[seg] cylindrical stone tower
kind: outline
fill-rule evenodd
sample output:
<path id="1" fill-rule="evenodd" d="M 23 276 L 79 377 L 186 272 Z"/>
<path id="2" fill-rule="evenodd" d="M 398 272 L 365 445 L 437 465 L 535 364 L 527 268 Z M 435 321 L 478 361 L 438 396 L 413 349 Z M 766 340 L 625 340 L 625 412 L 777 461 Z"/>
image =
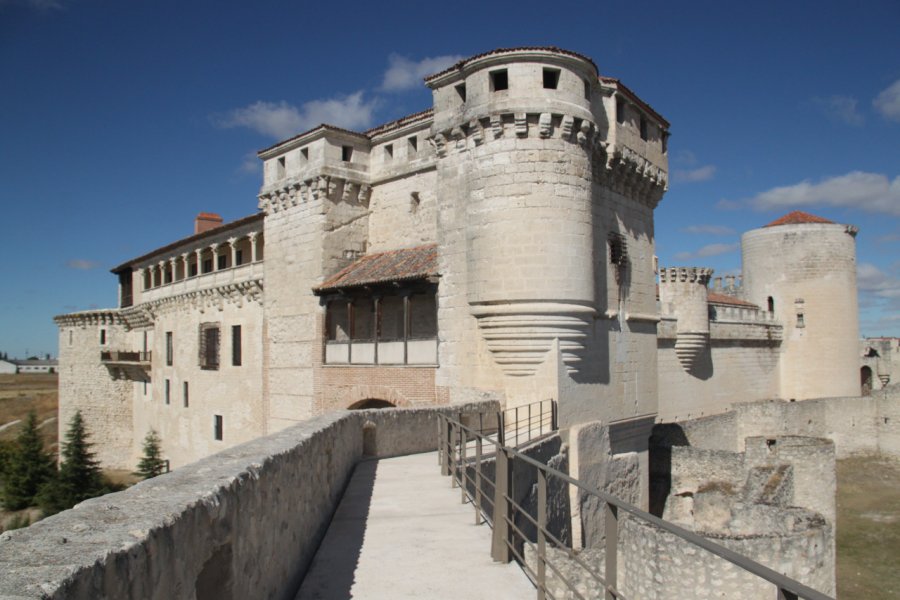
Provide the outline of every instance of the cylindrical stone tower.
<path id="1" fill-rule="evenodd" d="M 690 371 L 698 357 L 709 345 L 709 332 L 708 283 L 714 270 L 707 268 L 685 267 L 660 268 L 659 273 L 660 280 L 659 295 L 661 304 L 668 307 L 677 319 L 675 352 L 685 370 Z"/>
<path id="2" fill-rule="evenodd" d="M 859 395 L 858 346 L 859 333 L 856 276 L 855 227 L 838 224 L 797 210 L 761 228 L 749 231 L 742 236 L 743 288 L 745 299 L 772 311 L 784 328 L 780 369 L 780 388 L 783 399 L 797 399 Z"/>
<path id="3" fill-rule="evenodd" d="M 473 58 L 451 74 L 438 76 L 428 83 L 436 88 L 434 137 L 443 168 L 465 173 L 465 206 L 466 297 L 487 346 L 504 373 L 511 376 L 532 375 L 558 338 L 562 358 L 569 372 L 577 371 L 586 334 L 595 310 L 591 154 L 597 129 L 591 109 L 591 82 L 597 82 L 597 69 L 589 60 L 572 53 L 550 49 L 515 49 Z"/>

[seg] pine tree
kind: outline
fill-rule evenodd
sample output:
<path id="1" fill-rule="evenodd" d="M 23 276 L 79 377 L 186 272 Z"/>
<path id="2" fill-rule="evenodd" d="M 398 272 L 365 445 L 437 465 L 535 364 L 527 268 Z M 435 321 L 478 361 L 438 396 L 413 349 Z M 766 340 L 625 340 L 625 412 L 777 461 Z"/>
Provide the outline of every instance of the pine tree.
<path id="1" fill-rule="evenodd" d="M 138 469 L 134 474 L 144 479 L 148 479 L 164 473 L 166 469 L 166 462 L 161 456 L 160 439 L 156 431 L 151 428 L 146 435 L 143 444 L 143 456 L 138 464 Z"/>
<path id="2" fill-rule="evenodd" d="M 36 412 L 31 411 L 26 420 L 24 427 L 18 436 L 11 453 L 7 458 L 4 476 L 4 485 L 1 498 L 3 506 L 8 510 L 20 510 L 36 503 L 36 497 L 41 487 L 54 476 L 53 460 L 45 450 L 38 428 Z"/>
<path id="3" fill-rule="evenodd" d="M 39 494 L 39 503 L 46 514 L 52 514 L 67 509 L 84 500 L 101 495 L 109 491 L 104 484 L 99 463 L 95 459 L 81 413 L 77 411 L 70 422 L 62 452 L 62 460 L 57 477 L 42 488 Z"/>

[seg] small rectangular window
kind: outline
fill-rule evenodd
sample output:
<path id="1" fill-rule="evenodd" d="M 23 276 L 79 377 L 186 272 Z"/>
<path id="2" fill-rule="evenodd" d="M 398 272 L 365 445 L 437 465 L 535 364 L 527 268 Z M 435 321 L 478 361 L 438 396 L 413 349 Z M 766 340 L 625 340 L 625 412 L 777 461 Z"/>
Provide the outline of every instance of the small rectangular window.
<path id="1" fill-rule="evenodd" d="M 559 81 L 560 74 L 560 70 L 556 69 L 544 68 L 543 71 L 543 87 L 546 89 L 557 89 Z"/>
<path id="2" fill-rule="evenodd" d="M 286 173 L 286 162 L 285 157 L 278 157 L 277 162 L 276 177 L 279 179 L 284 178 Z"/>
<path id="3" fill-rule="evenodd" d="M 147 381 L 143 381 L 143 395 L 145 396 L 147 395 L 148 387 Z"/>
<path id="4" fill-rule="evenodd" d="M 589 80 L 587 79 L 583 79 L 584 91 L 584 97 L 585 99 L 590 100 L 591 96 L 591 85 Z"/>
<path id="5" fill-rule="evenodd" d="M 219 367 L 219 326 L 215 323 L 201 323 L 200 328 L 199 353 L 199 363 L 201 368 L 209 370 L 217 370 Z"/>
<path id="6" fill-rule="evenodd" d="M 214 439 L 219 441 L 223 440 L 223 417 L 220 415 L 214 415 Z"/>
<path id="7" fill-rule="evenodd" d="M 217 258 L 217 268 L 218 270 L 222 270 L 226 268 L 227 266 L 227 256 L 223 254 L 224 255 L 219 255 Z"/>
<path id="8" fill-rule="evenodd" d="M 183 384 L 183 404 L 184 408 L 189 408 L 189 384 L 186 380 Z"/>
<path id="9" fill-rule="evenodd" d="M 466 83 L 462 83 L 455 86 L 455 90 L 461 100 L 464 102 L 466 101 Z"/>
<path id="10" fill-rule="evenodd" d="M 170 394 L 171 390 L 170 381 L 171 380 L 167 379 L 165 381 L 165 404 L 168 405 L 170 404 Z"/>
<path id="11" fill-rule="evenodd" d="M 640 135 L 641 139 L 646 141 L 649 137 L 648 130 L 648 124 L 645 118 L 642 115 L 639 122 L 640 130 Z"/>
<path id="12" fill-rule="evenodd" d="M 305 165 L 308 162 L 309 158 L 309 152 L 308 148 L 304 148 L 300 149 L 301 163 Z"/>
<path id="13" fill-rule="evenodd" d="M 353 146 L 342 146 L 342 161 L 346 162 L 350 162 L 352 160 L 353 150 Z"/>
<path id="14" fill-rule="evenodd" d="M 241 325 L 234 325 L 232 328 L 232 366 L 241 366 L 242 362 Z"/>
<path id="15" fill-rule="evenodd" d="M 389 161 L 393 160 L 393 146 L 392 144 L 388 144 L 384 146 L 384 151 L 385 161 Z"/>
<path id="16" fill-rule="evenodd" d="M 213 263 L 212 258 L 208 258 L 210 259 L 204 259 L 203 262 L 202 266 L 202 270 L 203 274 L 212 272 L 212 267 Z"/>
<path id="17" fill-rule="evenodd" d="M 416 155 L 418 151 L 418 144 L 416 136 L 412 136 L 408 138 L 408 154 L 411 158 Z"/>
<path id="18" fill-rule="evenodd" d="M 166 332 L 166 366 L 173 366 L 173 332 Z"/>
<path id="19" fill-rule="evenodd" d="M 193 263 L 189 265 L 189 276 L 192 277 L 196 276 L 198 272 L 197 263 Z"/>
<path id="20" fill-rule="evenodd" d="M 508 73 L 506 69 L 503 69 L 490 72 L 490 77 L 491 91 L 495 92 L 509 89 L 508 88 Z"/>
<path id="21" fill-rule="evenodd" d="M 100 333 L 100 345 L 106 345 L 106 330 L 101 328 Z"/>
<path id="22" fill-rule="evenodd" d="M 242 254 L 242 250 L 238 249 L 240 250 L 236 250 L 235 255 L 235 266 L 239 266 L 239 265 L 243 264 Z"/>
<path id="23" fill-rule="evenodd" d="M 661 137 L 661 145 L 663 154 L 667 153 L 668 138 L 669 136 L 668 132 L 663 132 L 662 136 Z"/>
<path id="24" fill-rule="evenodd" d="M 625 104 L 621 98 L 616 98 L 616 121 L 620 124 L 624 123 L 625 119 Z"/>

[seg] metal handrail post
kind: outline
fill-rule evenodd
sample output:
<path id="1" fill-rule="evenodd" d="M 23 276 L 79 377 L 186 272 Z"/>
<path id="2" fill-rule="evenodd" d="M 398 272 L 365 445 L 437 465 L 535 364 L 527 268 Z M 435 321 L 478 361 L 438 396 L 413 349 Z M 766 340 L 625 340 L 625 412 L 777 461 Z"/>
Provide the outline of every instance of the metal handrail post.
<path id="1" fill-rule="evenodd" d="M 556 431 L 558 428 L 558 407 L 557 402 L 551 399 L 551 430 Z"/>
<path id="2" fill-rule="evenodd" d="M 618 537 L 618 508 L 610 502 L 605 502 L 605 534 L 606 538 L 605 559 L 605 575 L 606 583 L 605 600 L 616 600 L 617 595 L 613 591 L 617 586 L 617 559 Z"/>
<path id="3" fill-rule="evenodd" d="M 441 472 L 442 476 L 450 476 L 450 454 L 451 450 L 450 446 L 451 436 L 451 423 L 449 419 L 445 419 L 441 416 L 442 425 L 443 425 L 441 433 L 441 444 L 443 447 L 441 467 Z"/>
<path id="4" fill-rule="evenodd" d="M 505 448 L 498 447 L 496 454 L 494 497 L 493 508 L 493 523 L 491 557 L 496 562 L 509 563 L 511 559 L 511 531 L 509 523 L 512 514 L 508 499 L 510 491 L 512 470 L 511 459 Z"/>
<path id="5" fill-rule="evenodd" d="M 538 600 L 546 600 L 546 536 L 545 532 L 547 525 L 547 480 L 546 473 L 541 469 L 537 469 L 537 519 L 538 523 L 537 532 L 537 596 Z"/>
<path id="6" fill-rule="evenodd" d="M 457 481 L 459 466 L 459 455 L 458 442 L 461 431 L 461 425 L 453 424 L 451 432 L 451 443 L 453 447 L 451 450 L 453 458 L 452 457 L 451 474 L 451 487 L 454 488 L 457 486 Z"/>
<path id="7" fill-rule="evenodd" d="M 482 450 L 482 439 L 479 435 L 476 439 L 475 479 L 475 492 L 474 496 L 475 508 L 475 524 L 477 525 L 481 524 L 482 502 L 481 482 L 482 474 L 481 470 Z"/>
<path id="8" fill-rule="evenodd" d="M 467 451 L 467 435 L 465 429 L 460 429 L 460 477 L 461 499 L 461 503 L 465 504 L 467 497 Z"/>
<path id="9" fill-rule="evenodd" d="M 505 411 L 502 410 L 498 412 L 498 442 L 499 446 L 505 446 L 505 425 L 506 421 L 505 416 Z"/>

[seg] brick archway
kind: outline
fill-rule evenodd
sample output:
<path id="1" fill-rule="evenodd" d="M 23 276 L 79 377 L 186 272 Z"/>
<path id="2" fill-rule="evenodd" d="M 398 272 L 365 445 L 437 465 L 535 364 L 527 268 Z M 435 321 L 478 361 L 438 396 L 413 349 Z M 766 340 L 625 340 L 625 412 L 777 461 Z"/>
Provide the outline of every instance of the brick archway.
<path id="1" fill-rule="evenodd" d="M 352 410 L 375 409 L 392 408 L 396 406 L 392 403 L 386 400 L 376 399 L 373 398 L 360 401 L 350 405 L 347 409 Z"/>
<path id="2" fill-rule="evenodd" d="M 395 407 L 405 407 L 411 404 L 404 395 L 395 389 L 387 386 L 367 385 L 357 385 L 348 390 L 345 408 L 350 409 L 357 408 L 362 404 L 366 402 L 377 401 L 384 402 Z"/>

